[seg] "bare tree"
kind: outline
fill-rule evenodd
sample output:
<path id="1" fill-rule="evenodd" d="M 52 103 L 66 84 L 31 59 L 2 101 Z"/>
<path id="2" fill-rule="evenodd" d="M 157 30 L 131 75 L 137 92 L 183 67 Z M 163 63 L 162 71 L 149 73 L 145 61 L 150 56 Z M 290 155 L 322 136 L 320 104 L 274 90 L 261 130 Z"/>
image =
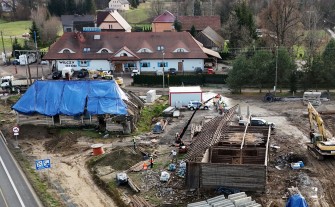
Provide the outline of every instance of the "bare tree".
<path id="1" fill-rule="evenodd" d="M 159 15 L 163 13 L 164 9 L 164 2 L 161 0 L 152 0 L 151 3 L 151 16 L 154 17 Z"/>
<path id="2" fill-rule="evenodd" d="M 271 41 L 278 46 L 286 46 L 290 47 L 297 43 L 303 35 L 303 26 L 301 22 L 301 15 L 299 11 L 299 5 L 297 1 L 293 0 L 272 0 L 267 8 L 262 11 L 260 15 L 260 24 L 262 28 L 267 30 L 269 34 L 268 36 Z"/>
<path id="3" fill-rule="evenodd" d="M 42 41 L 43 41 L 50 44 L 51 43 L 56 39 L 57 35 L 61 28 L 61 23 L 58 17 L 52 16 L 52 17 L 48 19 L 48 20 L 44 22 L 42 34 Z"/>
<path id="4" fill-rule="evenodd" d="M 46 20 L 48 16 L 48 10 L 44 7 L 39 7 L 31 13 L 31 18 L 36 24 L 39 29 L 43 28 L 43 24 L 44 25 Z"/>

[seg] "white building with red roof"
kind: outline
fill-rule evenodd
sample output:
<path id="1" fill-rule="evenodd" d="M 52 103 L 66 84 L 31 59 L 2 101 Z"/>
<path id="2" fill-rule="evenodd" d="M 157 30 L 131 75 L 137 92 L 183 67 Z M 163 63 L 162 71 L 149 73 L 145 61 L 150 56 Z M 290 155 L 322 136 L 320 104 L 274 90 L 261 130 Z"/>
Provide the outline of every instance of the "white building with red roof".
<path id="1" fill-rule="evenodd" d="M 56 69 L 61 70 L 65 67 L 71 67 L 75 70 L 85 69 L 90 70 L 103 70 L 105 71 L 112 70 L 116 72 L 124 72 L 129 71 L 135 68 L 139 69 L 141 73 L 153 73 L 164 70 L 166 71 L 170 68 L 175 68 L 180 72 L 192 72 L 199 67 L 203 68 L 205 60 L 209 58 L 221 58 L 217 52 L 209 51 L 200 44 L 187 32 L 160 33 L 150 32 L 84 32 L 70 33 L 65 33 L 57 42 L 52 45 L 49 51 L 42 59 L 49 60 Z"/>

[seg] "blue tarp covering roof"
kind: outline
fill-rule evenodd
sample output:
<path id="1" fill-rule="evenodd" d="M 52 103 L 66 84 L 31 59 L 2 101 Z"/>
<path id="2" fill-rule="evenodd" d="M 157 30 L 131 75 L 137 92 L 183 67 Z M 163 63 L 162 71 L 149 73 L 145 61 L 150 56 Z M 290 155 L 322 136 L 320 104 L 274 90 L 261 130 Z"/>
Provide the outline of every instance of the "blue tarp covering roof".
<path id="1" fill-rule="evenodd" d="M 23 114 L 28 114 L 26 115 L 37 113 L 49 116 L 53 116 L 59 114 L 74 116 L 80 115 L 84 113 L 85 107 L 89 114 L 94 115 L 104 114 L 123 115 L 127 115 L 127 106 L 122 99 L 121 90 L 114 80 L 85 80 L 81 81 L 35 81 L 12 108 L 16 111 Z"/>
<path id="2" fill-rule="evenodd" d="M 303 196 L 299 194 L 295 194 L 291 196 L 288 201 L 286 205 L 286 207 L 308 207 L 308 205 L 304 197 L 301 197 Z"/>

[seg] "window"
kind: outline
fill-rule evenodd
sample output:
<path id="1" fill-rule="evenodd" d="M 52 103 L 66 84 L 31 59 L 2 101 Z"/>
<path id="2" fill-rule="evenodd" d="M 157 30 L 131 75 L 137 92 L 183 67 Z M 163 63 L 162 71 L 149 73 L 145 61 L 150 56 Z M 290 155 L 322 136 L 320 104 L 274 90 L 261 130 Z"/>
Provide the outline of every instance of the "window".
<path id="1" fill-rule="evenodd" d="M 90 48 L 85 48 L 84 47 L 83 52 L 90 52 Z"/>
<path id="2" fill-rule="evenodd" d="M 63 53 L 70 53 L 70 50 L 66 49 L 65 50 L 64 48 Z"/>
<path id="3" fill-rule="evenodd" d="M 79 60 L 79 64 L 81 67 L 85 67 L 89 66 L 89 61 L 85 60 L 81 60 L 80 62 Z"/>
<path id="4" fill-rule="evenodd" d="M 146 48 L 141 48 L 141 49 L 136 52 L 139 53 L 152 53 L 152 51 L 150 49 Z"/>
<path id="5" fill-rule="evenodd" d="M 150 62 L 143 62 L 139 64 L 142 66 L 140 67 L 150 67 Z"/>
<path id="6" fill-rule="evenodd" d="M 124 56 L 128 56 L 127 53 L 121 53 L 120 55 L 121 57 Z"/>
<path id="7" fill-rule="evenodd" d="M 109 53 L 107 49 L 103 49 L 102 48 L 101 53 Z"/>
<path id="8" fill-rule="evenodd" d="M 159 51 L 163 51 L 164 50 L 164 46 L 160 45 L 157 47 L 158 52 Z"/>
<path id="9" fill-rule="evenodd" d="M 178 48 L 176 49 L 172 52 L 179 53 L 184 53 L 189 52 L 184 48 Z"/>
<path id="10" fill-rule="evenodd" d="M 168 63 L 166 62 L 158 62 L 158 67 L 168 67 Z"/>

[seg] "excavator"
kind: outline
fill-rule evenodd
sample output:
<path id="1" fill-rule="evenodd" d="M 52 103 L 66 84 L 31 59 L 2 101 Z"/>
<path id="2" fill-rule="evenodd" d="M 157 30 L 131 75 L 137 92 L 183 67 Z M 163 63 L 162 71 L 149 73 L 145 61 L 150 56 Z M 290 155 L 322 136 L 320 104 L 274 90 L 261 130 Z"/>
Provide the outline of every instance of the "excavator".
<path id="1" fill-rule="evenodd" d="M 326 156 L 335 156 L 335 141 L 330 134 L 324 127 L 324 123 L 320 115 L 309 101 L 308 104 L 308 114 L 310 126 L 310 138 L 311 142 L 307 144 L 309 150 L 313 156 L 319 160 L 323 160 Z"/>

